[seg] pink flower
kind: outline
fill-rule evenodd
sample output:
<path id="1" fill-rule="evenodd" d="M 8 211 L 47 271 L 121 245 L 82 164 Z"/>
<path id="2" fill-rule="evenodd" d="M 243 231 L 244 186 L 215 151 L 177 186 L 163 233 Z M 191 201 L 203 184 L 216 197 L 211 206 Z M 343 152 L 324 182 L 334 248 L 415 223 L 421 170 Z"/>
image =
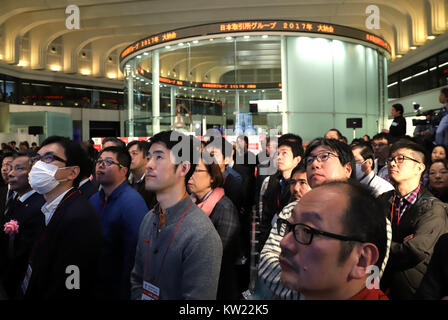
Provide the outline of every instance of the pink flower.
<path id="1" fill-rule="evenodd" d="M 19 226 L 16 220 L 10 220 L 10 221 L 4 224 L 4 232 L 9 235 L 13 235 L 18 233 Z"/>

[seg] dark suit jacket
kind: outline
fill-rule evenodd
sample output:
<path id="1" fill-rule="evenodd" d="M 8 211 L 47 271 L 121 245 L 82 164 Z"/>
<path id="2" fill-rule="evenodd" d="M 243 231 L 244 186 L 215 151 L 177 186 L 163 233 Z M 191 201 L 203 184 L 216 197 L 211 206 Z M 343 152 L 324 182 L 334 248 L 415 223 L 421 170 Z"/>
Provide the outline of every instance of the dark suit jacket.
<path id="1" fill-rule="evenodd" d="M 398 227 L 393 226 L 392 231 L 393 233 L 389 259 L 383 276 L 381 280 L 381 284 L 384 289 L 390 288 L 390 299 L 412 299 L 422 280 L 427 270 L 427 267 L 432 255 L 434 247 L 440 236 L 448 231 L 448 220 L 447 216 L 446 205 L 432 195 L 426 188 L 422 186 L 418 194 L 416 203 L 407 209 L 400 220 Z M 389 191 L 379 196 L 379 200 L 383 202 L 385 215 L 390 219 L 391 209 L 395 191 Z M 404 242 L 404 239 L 410 235 L 415 235 L 411 240 Z"/>
<path id="2" fill-rule="evenodd" d="M 0 186 L 0 214 L 2 218 L 5 210 L 6 206 L 7 187 L 7 186 L 8 185 L 4 185 Z"/>
<path id="3" fill-rule="evenodd" d="M 439 300 L 448 295 L 448 233 L 440 237 L 434 249 L 434 251 L 426 273 L 418 290 L 416 296 L 417 299 L 434 300 Z"/>
<path id="4" fill-rule="evenodd" d="M 6 265 L 6 269 L 4 279 L 4 287 L 6 292 L 10 298 L 14 298 L 17 291 L 24 277 L 29 257 L 31 250 L 42 231 L 45 224 L 45 220 L 41 208 L 45 203 L 44 197 L 38 193 L 34 193 L 27 199 L 23 203 L 16 200 L 7 215 L 6 220 L 9 221 L 13 219 L 17 221 L 19 225 L 19 232 L 14 237 L 13 251 L 8 254 L 9 236 L 4 249 Z"/>
<path id="5" fill-rule="evenodd" d="M 156 193 L 145 189 L 145 180 L 142 180 L 142 181 L 132 184 L 130 182 L 130 186 L 139 193 L 142 197 L 144 199 L 149 211 L 152 210 L 157 202 Z"/>
<path id="6" fill-rule="evenodd" d="M 98 184 L 95 183 L 90 180 L 88 181 L 80 187 L 79 188 L 79 189 L 84 196 L 88 199 L 94 194 L 98 192 L 99 191 L 99 187 Z"/>
<path id="7" fill-rule="evenodd" d="M 95 285 L 98 275 L 102 241 L 100 222 L 98 216 L 86 198 L 76 189 L 71 189 L 64 197 L 32 251 L 31 258 L 32 275 L 24 298 L 32 300 L 47 299 L 92 299 L 94 295 Z M 75 273 L 66 273 L 68 265 L 79 267 L 80 289 L 67 289 L 66 280 Z M 73 276 L 67 283 L 72 283 Z"/>

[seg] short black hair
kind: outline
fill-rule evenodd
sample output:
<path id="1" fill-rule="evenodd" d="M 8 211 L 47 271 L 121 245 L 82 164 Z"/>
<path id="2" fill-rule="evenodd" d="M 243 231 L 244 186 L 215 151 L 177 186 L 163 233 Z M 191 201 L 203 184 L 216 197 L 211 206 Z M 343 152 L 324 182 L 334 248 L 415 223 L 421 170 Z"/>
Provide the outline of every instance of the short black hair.
<path id="1" fill-rule="evenodd" d="M 31 158 L 36 156 L 37 154 L 38 153 L 34 150 L 32 149 L 29 149 L 25 150 L 21 150 L 16 153 L 13 155 L 14 159 L 18 158 L 19 157 L 26 157 Z"/>
<path id="2" fill-rule="evenodd" d="M 151 138 L 149 148 L 154 144 L 158 143 L 163 145 L 171 151 L 173 151 L 173 147 L 178 152 L 171 152 L 175 158 L 176 163 L 175 166 L 175 171 L 177 168 L 179 163 L 183 161 L 188 161 L 190 164 L 190 169 L 185 177 L 185 184 L 186 186 L 190 178 L 193 174 L 198 163 L 201 155 L 200 148 L 201 150 L 201 142 L 196 138 L 192 136 L 188 136 L 178 131 L 168 130 L 170 131 L 163 131 L 158 133 Z M 233 146 L 230 144 L 231 148 Z M 179 145 L 177 144 L 182 143 Z"/>
<path id="3" fill-rule="evenodd" d="M 381 202 L 373 195 L 372 189 L 356 181 L 332 181 L 317 187 L 314 189 L 332 187 L 338 190 L 344 190 L 348 200 L 348 204 L 342 219 L 343 231 L 345 236 L 357 238 L 365 242 L 373 243 L 378 249 L 379 257 L 375 265 L 381 269 L 382 264 L 387 252 L 387 231 L 386 220 Z M 356 242 L 348 241 L 342 243 L 342 249 L 339 258 L 340 263 L 345 262 L 352 251 Z"/>
<path id="4" fill-rule="evenodd" d="M 396 103 L 398 104 L 393 104 L 392 106 L 395 110 L 400 112 L 400 115 L 403 115 L 404 109 L 402 104 Z"/>
<path id="5" fill-rule="evenodd" d="M 280 138 L 279 136 L 278 141 L 281 137 L 282 138 L 286 140 L 288 140 L 294 143 L 295 143 L 301 147 L 299 148 L 303 150 L 303 142 L 302 138 L 298 135 L 291 133 L 285 133 L 287 134 L 283 134 Z M 303 156 L 303 153 L 300 155 Z"/>
<path id="6" fill-rule="evenodd" d="M 23 141 L 21 142 L 20 142 L 19 146 L 22 145 L 26 146 L 27 149 L 29 149 L 29 143 L 27 141 Z"/>
<path id="7" fill-rule="evenodd" d="M 414 157 L 415 158 L 425 164 L 426 164 L 426 160 L 427 158 L 426 153 L 426 149 L 422 146 L 414 142 L 407 139 L 400 139 L 392 145 L 389 152 L 389 156 L 390 156 L 396 151 L 400 149 L 408 149 L 412 150 L 412 153 Z"/>
<path id="8" fill-rule="evenodd" d="M 112 142 L 116 144 L 116 146 L 124 148 L 126 148 L 126 145 L 122 140 L 115 137 L 107 137 L 102 141 L 102 145 L 103 147 L 106 142 Z"/>
<path id="9" fill-rule="evenodd" d="M 444 87 L 446 88 L 442 88 L 440 92 L 446 97 L 447 100 L 448 98 L 448 87 Z"/>
<path id="10" fill-rule="evenodd" d="M 364 160 L 371 159 L 372 159 L 372 162 L 371 169 L 374 170 L 375 165 L 374 161 L 375 159 L 373 150 L 370 144 L 366 142 L 361 142 L 357 144 L 352 146 L 351 149 L 354 150 L 359 148 L 361 149 L 360 154 L 363 158 Z"/>
<path id="11" fill-rule="evenodd" d="M 433 152 L 436 147 L 442 147 L 445 151 L 446 158 L 445 156 L 446 159 L 448 155 L 448 150 L 446 146 L 442 144 L 436 144 L 438 145 L 434 145 L 431 151 L 431 153 Z"/>
<path id="12" fill-rule="evenodd" d="M 314 149 L 320 146 L 324 146 L 327 147 L 334 152 L 338 153 L 338 158 L 342 166 L 344 166 L 348 163 L 350 163 L 352 170 L 351 177 L 355 177 L 356 173 L 354 169 L 355 165 L 354 157 L 352 151 L 348 145 L 336 139 L 317 138 L 311 141 L 308 146 L 305 153 L 304 158 L 306 159 L 311 153 Z"/>
<path id="13" fill-rule="evenodd" d="M 378 140 L 386 139 L 388 142 L 389 145 L 392 141 L 392 137 L 389 133 L 381 132 L 375 135 L 374 135 L 371 141 Z"/>
<path id="14" fill-rule="evenodd" d="M 342 139 L 343 135 L 342 134 L 338 129 L 334 128 L 330 129 L 327 131 L 327 133 L 331 131 L 335 131 L 337 133 L 338 139 Z"/>
<path id="15" fill-rule="evenodd" d="M 303 157 L 303 153 L 304 153 L 302 145 L 298 143 L 299 142 L 295 139 L 292 139 L 287 136 L 288 137 L 282 136 L 278 139 L 278 148 L 283 147 L 281 146 L 286 146 L 290 147 L 294 158 L 299 157 L 297 156 Z"/>
<path id="16" fill-rule="evenodd" d="M 31 146 L 32 145 L 33 146 L 37 146 L 37 143 L 36 142 L 32 142 Z"/>
<path id="17" fill-rule="evenodd" d="M 120 163 L 123 167 L 127 168 L 126 178 L 127 177 L 128 177 L 130 173 L 130 165 L 132 160 L 130 155 L 126 148 L 120 147 L 113 146 L 102 149 L 101 152 L 100 150 L 98 157 L 99 157 L 105 152 L 110 152 L 116 154 L 118 163 Z"/>
<path id="18" fill-rule="evenodd" d="M 66 167 L 74 166 L 78 166 L 80 168 L 80 172 L 73 182 L 73 186 L 77 187 L 82 178 L 81 173 L 85 168 L 85 153 L 80 143 L 69 139 L 70 138 L 59 136 L 50 136 L 42 142 L 41 147 L 51 144 L 55 143 L 60 145 L 64 150 L 65 157 L 67 158 Z"/>
<path id="19" fill-rule="evenodd" d="M 149 150 L 150 143 L 146 141 L 131 141 L 127 146 L 126 148 L 129 152 L 129 150 L 132 146 L 137 145 L 138 150 L 142 151 L 144 156 L 146 156 Z"/>
<path id="20" fill-rule="evenodd" d="M 293 169 L 291 173 L 291 177 L 293 177 L 293 176 L 296 172 L 305 173 L 306 171 L 306 167 L 304 163 L 304 162 L 303 158 L 302 161 L 300 161 L 298 165 Z"/>

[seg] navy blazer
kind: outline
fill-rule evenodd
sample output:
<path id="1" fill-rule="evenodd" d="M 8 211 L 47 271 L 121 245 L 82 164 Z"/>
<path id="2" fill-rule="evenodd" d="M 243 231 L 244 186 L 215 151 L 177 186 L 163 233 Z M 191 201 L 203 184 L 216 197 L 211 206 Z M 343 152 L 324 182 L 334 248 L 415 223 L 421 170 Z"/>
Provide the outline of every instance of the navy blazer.
<path id="1" fill-rule="evenodd" d="M 86 198 L 82 196 L 79 190 L 72 188 L 63 198 L 44 231 L 43 231 L 31 253 L 30 262 L 32 273 L 24 298 L 32 300 L 47 299 L 91 299 L 95 297 L 95 290 L 99 272 L 99 259 L 101 251 L 102 241 L 100 221 L 94 210 Z M 66 282 L 69 277 L 74 275 L 67 267 L 75 266 L 79 269 L 80 289 L 67 289 Z M 69 279 L 68 283 L 74 283 Z"/>
<path id="2" fill-rule="evenodd" d="M 23 202 L 16 200 L 8 213 L 6 218 L 7 222 L 13 219 L 17 221 L 19 226 L 19 232 L 14 236 L 13 251 L 8 253 L 9 237 L 7 237 L 4 250 L 6 266 L 4 281 L 4 289 L 10 298 L 14 298 L 16 293 L 19 288 L 25 274 L 30 252 L 45 226 L 45 220 L 41 208 L 46 202 L 43 196 L 35 192 Z"/>
<path id="3" fill-rule="evenodd" d="M 78 188 L 84 196 L 88 199 L 93 195 L 99 191 L 99 185 L 90 180 L 88 181 L 80 187 Z"/>

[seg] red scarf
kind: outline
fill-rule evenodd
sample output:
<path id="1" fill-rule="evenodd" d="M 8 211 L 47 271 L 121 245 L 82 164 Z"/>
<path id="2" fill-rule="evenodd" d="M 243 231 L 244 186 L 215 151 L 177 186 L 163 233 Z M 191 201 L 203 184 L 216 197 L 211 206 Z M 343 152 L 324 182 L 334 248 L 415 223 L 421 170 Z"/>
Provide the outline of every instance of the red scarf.
<path id="1" fill-rule="evenodd" d="M 218 202 L 220 201 L 225 194 L 225 193 L 223 188 L 216 188 L 211 191 L 211 193 L 204 197 L 204 200 L 199 203 L 197 203 L 198 199 L 195 195 L 191 195 L 193 200 L 199 208 L 200 208 L 209 216 Z"/>

